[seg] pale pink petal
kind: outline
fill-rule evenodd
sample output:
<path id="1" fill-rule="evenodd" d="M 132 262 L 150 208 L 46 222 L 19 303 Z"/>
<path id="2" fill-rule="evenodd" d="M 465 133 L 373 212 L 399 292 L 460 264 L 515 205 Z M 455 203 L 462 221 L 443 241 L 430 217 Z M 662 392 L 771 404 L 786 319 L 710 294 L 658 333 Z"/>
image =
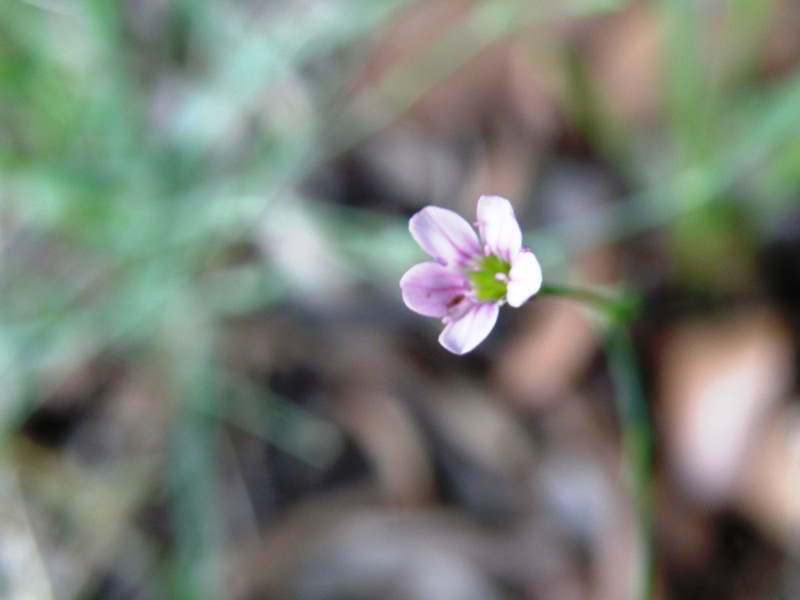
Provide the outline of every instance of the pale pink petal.
<path id="1" fill-rule="evenodd" d="M 499 305 L 495 303 L 484 303 L 482 304 L 475 304 L 460 317 L 449 322 L 439 337 L 439 341 L 443 347 L 456 354 L 464 354 L 471 351 L 488 336 L 495 324 L 499 313 Z"/>
<path id="2" fill-rule="evenodd" d="M 527 250 L 519 253 L 513 257 L 509 274 L 506 297 L 508 304 L 513 307 L 519 307 L 541 289 L 543 275 L 540 264 L 533 253 Z"/>
<path id="3" fill-rule="evenodd" d="M 440 262 L 451 265 L 465 266 L 472 258 L 481 253 L 478 236 L 469 223 L 456 213 L 450 210 L 434 206 L 429 206 L 424 208 L 411 217 L 409 227 L 411 234 L 423 250 Z"/>
<path id="4" fill-rule="evenodd" d="M 400 281 L 403 300 L 407 307 L 413 311 L 426 316 L 435 317 L 443 317 L 450 312 L 450 308 L 458 303 L 464 296 L 468 288 L 468 283 L 464 275 L 454 269 L 432 262 L 416 264 L 404 274 Z"/>
<path id="5" fill-rule="evenodd" d="M 511 204 L 507 199 L 497 196 L 484 196 L 479 197 L 477 208 L 477 225 L 480 232 L 480 236 L 486 250 L 503 258 L 509 260 L 520 251 L 522 242 L 522 234 Z"/>

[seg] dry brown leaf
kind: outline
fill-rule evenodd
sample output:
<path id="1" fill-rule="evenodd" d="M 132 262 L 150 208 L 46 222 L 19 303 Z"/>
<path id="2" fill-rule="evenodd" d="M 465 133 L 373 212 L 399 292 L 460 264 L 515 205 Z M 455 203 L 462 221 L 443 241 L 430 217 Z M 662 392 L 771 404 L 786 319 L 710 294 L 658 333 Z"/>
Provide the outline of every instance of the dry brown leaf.
<path id="1" fill-rule="evenodd" d="M 585 310 L 579 305 L 568 300 L 553 298 L 537 299 L 537 309 L 541 312 L 533 318 L 524 320 L 521 326 L 497 363 L 495 377 L 497 385 L 516 402 L 530 406 L 546 403 L 566 393 L 576 382 L 579 375 L 587 366 L 597 348 L 597 332 Z"/>
<path id="2" fill-rule="evenodd" d="M 421 434 L 407 408 L 399 398 L 382 387 L 367 385 L 357 380 L 342 390 L 336 405 L 336 419 L 357 441 L 375 470 L 382 492 L 391 503 L 404 506 L 427 504 L 433 496 L 433 473 L 429 458 L 425 453 Z"/>
<path id="3" fill-rule="evenodd" d="M 738 484 L 738 504 L 772 537 L 779 542 L 794 546 L 800 542 L 800 412 L 796 406 L 782 408 L 771 415 L 768 422 L 759 430 L 745 456 Z"/>
<path id="4" fill-rule="evenodd" d="M 680 484 L 693 498 L 710 506 L 722 506 L 730 502 L 733 489 L 744 459 L 765 416 L 786 392 L 791 380 L 791 349 L 786 330 L 773 313 L 758 308 L 729 313 L 712 320 L 683 322 L 675 326 L 667 335 L 660 353 L 660 371 L 658 385 L 667 455 L 671 467 Z"/>
<path id="5" fill-rule="evenodd" d="M 779 75 L 795 67 L 800 53 L 800 7 L 795 0 L 778 0 L 771 25 L 765 37 L 766 47 L 764 54 L 763 67 L 767 74 L 773 76 Z"/>
<path id="6" fill-rule="evenodd" d="M 587 61 L 603 107 L 615 116 L 615 122 L 642 124 L 650 122 L 661 113 L 664 94 L 660 83 L 662 62 L 661 49 L 663 35 L 653 7 L 644 3 L 631 3 L 627 9 L 598 19 L 586 21 L 582 42 L 583 54 Z"/>

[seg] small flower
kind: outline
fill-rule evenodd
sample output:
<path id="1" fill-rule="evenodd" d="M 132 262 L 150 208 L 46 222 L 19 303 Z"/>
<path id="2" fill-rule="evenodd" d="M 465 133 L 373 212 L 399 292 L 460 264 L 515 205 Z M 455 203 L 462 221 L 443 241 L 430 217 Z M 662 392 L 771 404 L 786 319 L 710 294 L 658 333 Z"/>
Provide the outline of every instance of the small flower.
<path id="1" fill-rule="evenodd" d="M 454 354 L 466 354 L 486 338 L 496 323 L 500 307 L 505 303 L 518 308 L 541 288 L 542 272 L 538 261 L 530 249 L 522 246 L 522 234 L 510 202 L 500 196 L 481 196 L 478 201 L 476 231 L 458 213 L 436 206 L 425 207 L 410 218 L 409 227 L 412 236 L 424 251 L 434 258 L 436 262 L 425 262 L 413 266 L 401 278 L 400 285 L 404 302 L 409 309 L 425 316 L 441 318 L 445 325 L 438 342 Z"/>

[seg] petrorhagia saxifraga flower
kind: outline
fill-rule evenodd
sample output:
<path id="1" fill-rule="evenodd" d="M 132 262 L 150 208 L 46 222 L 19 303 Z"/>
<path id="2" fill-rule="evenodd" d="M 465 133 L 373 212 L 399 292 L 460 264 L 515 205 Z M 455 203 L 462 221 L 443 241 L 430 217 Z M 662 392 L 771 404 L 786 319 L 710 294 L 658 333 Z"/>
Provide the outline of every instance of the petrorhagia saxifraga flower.
<path id="1" fill-rule="evenodd" d="M 500 307 L 505 303 L 518 308 L 539 290 L 542 283 L 542 272 L 538 261 L 530 249 L 522 246 L 522 234 L 510 202 L 503 197 L 483 195 L 478 199 L 476 230 L 456 212 L 436 206 L 425 207 L 410 218 L 409 227 L 412 236 L 424 251 L 434 258 L 436 262 L 425 262 L 412 266 L 400 280 L 403 300 L 408 308 L 424 316 L 441 318 L 445 326 L 438 341 L 448 350 L 456 354 L 466 354 L 486 338 L 496 323 Z"/>

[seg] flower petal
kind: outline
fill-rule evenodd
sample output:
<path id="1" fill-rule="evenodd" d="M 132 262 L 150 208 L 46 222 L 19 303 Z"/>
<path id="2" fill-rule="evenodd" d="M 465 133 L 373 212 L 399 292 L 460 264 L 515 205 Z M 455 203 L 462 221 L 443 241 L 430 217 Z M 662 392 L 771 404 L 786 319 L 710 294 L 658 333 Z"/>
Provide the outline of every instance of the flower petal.
<path id="1" fill-rule="evenodd" d="M 451 352 L 461 355 L 471 351 L 488 336 L 495 324 L 499 313 L 499 303 L 477 303 L 458 318 L 449 322 L 439 337 L 440 344 Z"/>
<path id="2" fill-rule="evenodd" d="M 509 305 L 513 307 L 519 307 L 541 289 L 543 275 L 540 264 L 532 252 L 525 250 L 513 257 L 507 287 L 506 298 Z"/>
<path id="3" fill-rule="evenodd" d="M 488 196 L 484 195 L 479 198 L 477 206 L 477 225 L 480 232 L 480 236 L 486 250 L 503 258 L 509 260 L 520 251 L 522 242 L 522 234 L 511 204 L 508 200 L 499 196 Z"/>
<path id="4" fill-rule="evenodd" d="M 443 317 L 448 314 L 450 308 L 459 302 L 464 296 L 468 288 L 468 283 L 464 275 L 458 271 L 433 262 L 428 262 L 415 265 L 404 274 L 400 281 L 403 300 L 407 307 L 413 311 L 425 316 L 436 317 Z"/>
<path id="5" fill-rule="evenodd" d="M 475 256 L 480 255 L 481 251 L 478 236 L 469 223 L 456 213 L 450 210 L 434 206 L 427 206 L 412 216 L 409 223 L 409 229 L 413 237 L 423 250 L 440 262 L 453 265 L 464 266 Z"/>

